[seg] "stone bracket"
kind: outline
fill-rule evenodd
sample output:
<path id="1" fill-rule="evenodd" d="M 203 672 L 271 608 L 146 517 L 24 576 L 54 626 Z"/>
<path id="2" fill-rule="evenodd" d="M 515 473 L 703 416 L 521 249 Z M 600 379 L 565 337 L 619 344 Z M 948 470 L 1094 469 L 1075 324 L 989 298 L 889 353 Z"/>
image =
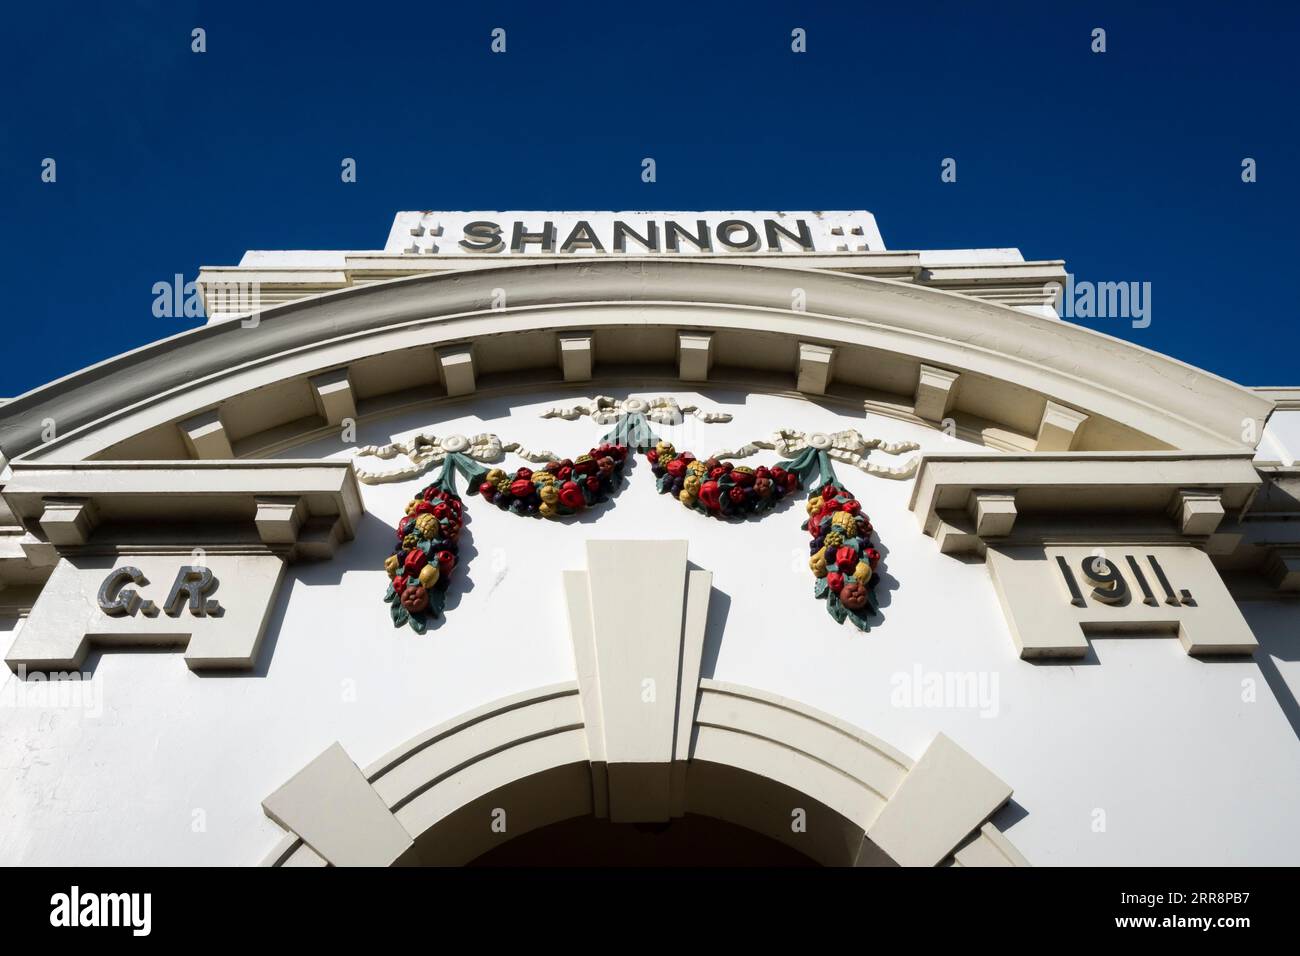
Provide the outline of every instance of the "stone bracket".
<path id="1" fill-rule="evenodd" d="M 84 498 L 72 499 L 46 498 L 39 522 L 42 531 L 49 542 L 57 547 L 85 545 L 100 521 L 99 511 L 93 500 Z"/>
<path id="2" fill-rule="evenodd" d="M 1037 434 L 1035 450 L 1041 452 L 1067 452 L 1072 450 L 1076 442 L 1079 430 L 1088 419 L 1088 415 L 1052 401 L 1048 400 L 1045 405 Z"/>
<path id="3" fill-rule="evenodd" d="M 995 491 L 973 490 L 968 501 L 968 513 L 974 523 L 975 534 L 981 538 L 996 537 L 1005 537 L 1011 533 L 1018 513 L 1015 502 L 1016 496 L 1014 491 Z"/>
<path id="4" fill-rule="evenodd" d="M 1263 571 L 1272 586 L 1283 592 L 1300 592 L 1300 549 L 1271 548 L 1266 556 Z"/>
<path id="5" fill-rule="evenodd" d="M 1222 489 L 1189 489 L 1183 488 L 1174 492 L 1167 511 L 1178 524 L 1182 534 L 1190 536 L 1212 535 L 1218 528 L 1226 514 L 1222 502 Z"/>
<path id="6" fill-rule="evenodd" d="M 944 861 L 972 831 L 977 831 L 1012 795 L 1011 788 L 945 735 L 940 733 L 909 771 L 896 791 L 867 830 L 860 856 L 871 850 L 868 840 L 902 866 L 935 866 Z"/>
<path id="7" fill-rule="evenodd" d="M 339 426 L 345 418 L 355 420 L 357 416 L 356 400 L 347 368 L 342 368 L 311 377 L 309 381 L 318 413 L 331 426 Z"/>
<path id="8" fill-rule="evenodd" d="M 955 402 L 960 377 L 959 373 L 933 366 L 922 364 L 919 369 L 918 378 L 914 400 L 914 414 L 925 421 L 937 423 L 947 417 Z"/>
<path id="9" fill-rule="evenodd" d="M 308 511 L 306 503 L 302 497 L 290 497 L 256 496 L 255 501 L 256 510 L 254 521 L 263 543 L 272 546 L 291 546 L 297 543 L 300 531 Z"/>
<path id="10" fill-rule="evenodd" d="M 797 376 L 797 390 L 805 394 L 824 395 L 831 384 L 836 348 L 805 342 L 798 342 Z"/>
<path id="11" fill-rule="evenodd" d="M 235 458 L 231 441 L 222 420 L 218 409 L 214 408 L 179 423 L 179 427 L 186 446 L 192 456 L 197 459 L 206 459 L 229 460 Z"/>
<path id="12" fill-rule="evenodd" d="M 678 371 L 680 380 L 698 382 L 707 381 L 713 365 L 713 332 L 678 331 Z"/>
<path id="13" fill-rule="evenodd" d="M 440 376 L 449 397 L 456 397 L 471 394 L 476 390 L 476 367 L 472 345 L 459 345 L 435 349 L 440 371 Z"/>
<path id="14" fill-rule="evenodd" d="M 342 747 L 337 741 L 262 802 L 263 811 L 281 826 L 298 836 L 312 851 L 329 864 L 337 866 L 389 866 L 413 846 L 413 840 Z"/>
<path id="15" fill-rule="evenodd" d="M 593 335 L 589 330 L 581 332 L 561 333 L 558 337 L 559 361 L 565 382 L 578 382 L 591 380 L 593 364 Z"/>

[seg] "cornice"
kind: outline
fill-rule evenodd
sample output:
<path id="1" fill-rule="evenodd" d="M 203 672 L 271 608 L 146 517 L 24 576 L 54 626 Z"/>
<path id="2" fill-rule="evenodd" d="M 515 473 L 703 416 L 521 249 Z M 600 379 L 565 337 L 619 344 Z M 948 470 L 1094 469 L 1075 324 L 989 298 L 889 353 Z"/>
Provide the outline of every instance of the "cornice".
<path id="1" fill-rule="evenodd" d="M 343 366 L 357 358 L 428 344 L 467 342 L 514 332 L 648 327 L 705 329 L 803 340 L 884 351 L 1005 383 L 1116 422 L 1172 448 L 1239 448 L 1243 420 L 1263 421 L 1273 403 L 1247 389 L 1180 362 L 1096 332 L 952 293 L 884 279 L 754 264 L 647 259 L 507 264 L 471 272 L 397 279 L 279 306 L 260 314 L 256 329 L 231 320 L 190 330 L 74 373 L 0 406 L 0 446 L 12 458 L 40 447 L 43 421 L 57 422 L 59 437 L 41 446 L 41 456 L 88 457 L 124 437 L 274 382 Z M 805 290 L 807 311 L 791 308 L 793 289 Z M 494 309 L 494 294 L 508 288 L 508 307 Z M 106 425 L 133 420 L 109 434 Z"/>
<path id="2" fill-rule="evenodd" d="M 247 543 L 293 557 L 322 558 L 331 557 L 338 545 L 354 536 L 364 510 L 355 474 L 347 461 L 253 460 L 249 461 L 13 462 L 3 498 L 27 532 L 20 543 L 34 563 L 53 564 L 50 551 L 130 551 L 137 541 L 147 541 L 147 550 L 236 547 Z M 175 541 L 158 538 L 157 527 L 175 528 Z M 96 536 L 100 528 L 112 528 L 111 534 Z"/>
<path id="3" fill-rule="evenodd" d="M 1289 411 L 1300 410 L 1300 386 L 1292 386 L 1290 387 L 1255 387 L 1250 389 L 1261 397 L 1274 403 L 1277 411 Z"/>

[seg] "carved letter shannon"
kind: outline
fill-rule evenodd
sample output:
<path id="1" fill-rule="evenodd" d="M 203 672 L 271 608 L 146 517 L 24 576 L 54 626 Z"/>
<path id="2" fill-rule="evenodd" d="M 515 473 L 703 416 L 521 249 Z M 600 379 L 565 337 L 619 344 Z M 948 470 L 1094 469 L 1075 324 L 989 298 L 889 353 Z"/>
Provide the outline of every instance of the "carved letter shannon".
<path id="1" fill-rule="evenodd" d="M 559 234 L 553 220 L 502 222 L 476 220 L 465 224 L 458 247 L 471 253 L 532 252 L 571 254 L 582 250 L 638 255 L 649 253 L 679 254 L 684 251 L 709 252 L 812 252 L 816 251 L 812 232 L 807 221 L 803 218 L 783 221 L 765 218 L 760 220 L 729 219 L 719 223 L 712 230 L 704 218 L 683 223 L 673 219 L 653 220 L 633 224 L 617 219 L 604 226 L 584 219 L 578 221 L 564 234 Z"/>

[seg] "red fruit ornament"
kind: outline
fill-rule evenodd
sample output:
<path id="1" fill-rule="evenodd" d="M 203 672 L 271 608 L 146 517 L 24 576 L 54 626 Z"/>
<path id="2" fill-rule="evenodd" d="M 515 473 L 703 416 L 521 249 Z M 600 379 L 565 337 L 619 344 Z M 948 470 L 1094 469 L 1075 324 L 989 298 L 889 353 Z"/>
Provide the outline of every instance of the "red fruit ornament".
<path id="1" fill-rule="evenodd" d="M 847 608 L 854 611 L 860 610 L 868 604 L 868 592 L 866 586 L 855 580 L 851 580 L 842 587 L 838 593 L 840 602 Z"/>
<path id="2" fill-rule="evenodd" d="M 558 493 L 560 502 L 567 507 L 575 509 L 583 507 L 585 502 L 582 492 L 576 482 L 568 481 L 563 484 Z"/>
<path id="3" fill-rule="evenodd" d="M 407 586 L 401 593 L 401 604 L 409 613 L 416 613 L 424 611 L 428 607 L 429 599 L 429 592 L 423 587 L 417 584 Z"/>
<path id="4" fill-rule="evenodd" d="M 408 576 L 417 576 L 422 569 L 427 563 L 427 557 L 423 551 L 417 547 L 410 550 L 407 554 L 404 564 L 404 569 Z"/>
<path id="5" fill-rule="evenodd" d="M 711 480 L 705 482 L 701 485 L 698 497 L 699 501 L 711 510 L 716 511 L 720 508 L 720 487 L 717 481 Z"/>

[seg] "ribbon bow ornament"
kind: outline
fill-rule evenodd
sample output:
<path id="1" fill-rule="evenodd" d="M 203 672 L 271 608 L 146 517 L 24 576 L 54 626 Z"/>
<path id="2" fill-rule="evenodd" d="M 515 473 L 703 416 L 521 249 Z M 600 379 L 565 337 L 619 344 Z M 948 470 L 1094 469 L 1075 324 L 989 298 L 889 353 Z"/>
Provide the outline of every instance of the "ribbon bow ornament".
<path id="1" fill-rule="evenodd" d="M 403 454 L 409 463 L 384 469 L 366 467 L 354 462 L 354 470 L 361 483 L 372 484 L 399 481 L 417 477 L 451 456 L 453 468 L 470 480 L 472 473 L 486 472 L 474 462 L 500 462 L 505 452 L 513 452 L 533 462 L 555 460 L 556 456 L 548 451 L 532 451 L 516 443 L 503 443 L 496 434 L 485 433 L 469 437 L 455 433 L 441 438 L 421 432 L 409 439 L 379 446 L 369 445 L 356 448 L 354 458 L 373 457 L 389 461 Z"/>
<path id="2" fill-rule="evenodd" d="M 648 423 L 671 425 L 680 424 L 689 413 L 705 423 L 728 422 L 732 417 L 729 413 L 707 412 L 694 405 L 681 406 L 672 397 L 661 397 L 650 399 L 629 398 L 621 400 L 606 396 L 596 396 L 590 403 L 550 409 L 542 414 L 543 418 L 559 418 L 574 420 L 585 415 L 601 425 L 615 424 L 614 428 L 602 437 L 602 441 L 627 446 L 635 450 L 643 450 L 654 446 L 660 441 Z"/>
<path id="3" fill-rule="evenodd" d="M 915 456 L 900 466 L 893 468 L 872 463 L 866 459 L 871 450 L 879 450 L 892 456 L 920 449 L 919 444 L 909 441 L 890 442 L 877 438 L 866 439 L 856 430 L 848 429 L 828 434 L 820 432 L 807 433 L 791 429 L 781 429 L 776 432 L 771 440 L 756 440 L 732 450 L 720 450 L 714 457 L 721 459 L 738 459 L 748 457 L 760 450 L 774 450 L 792 460 L 784 464 L 788 470 L 796 471 L 802 480 L 809 476 L 815 467 L 823 474 L 819 483 L 825 483 L 828 468 L 820 465 L 830 459 L 849 464 L 869 474 L 884 478 L 899 480 L 913 477 L 920 461 Z"/>

